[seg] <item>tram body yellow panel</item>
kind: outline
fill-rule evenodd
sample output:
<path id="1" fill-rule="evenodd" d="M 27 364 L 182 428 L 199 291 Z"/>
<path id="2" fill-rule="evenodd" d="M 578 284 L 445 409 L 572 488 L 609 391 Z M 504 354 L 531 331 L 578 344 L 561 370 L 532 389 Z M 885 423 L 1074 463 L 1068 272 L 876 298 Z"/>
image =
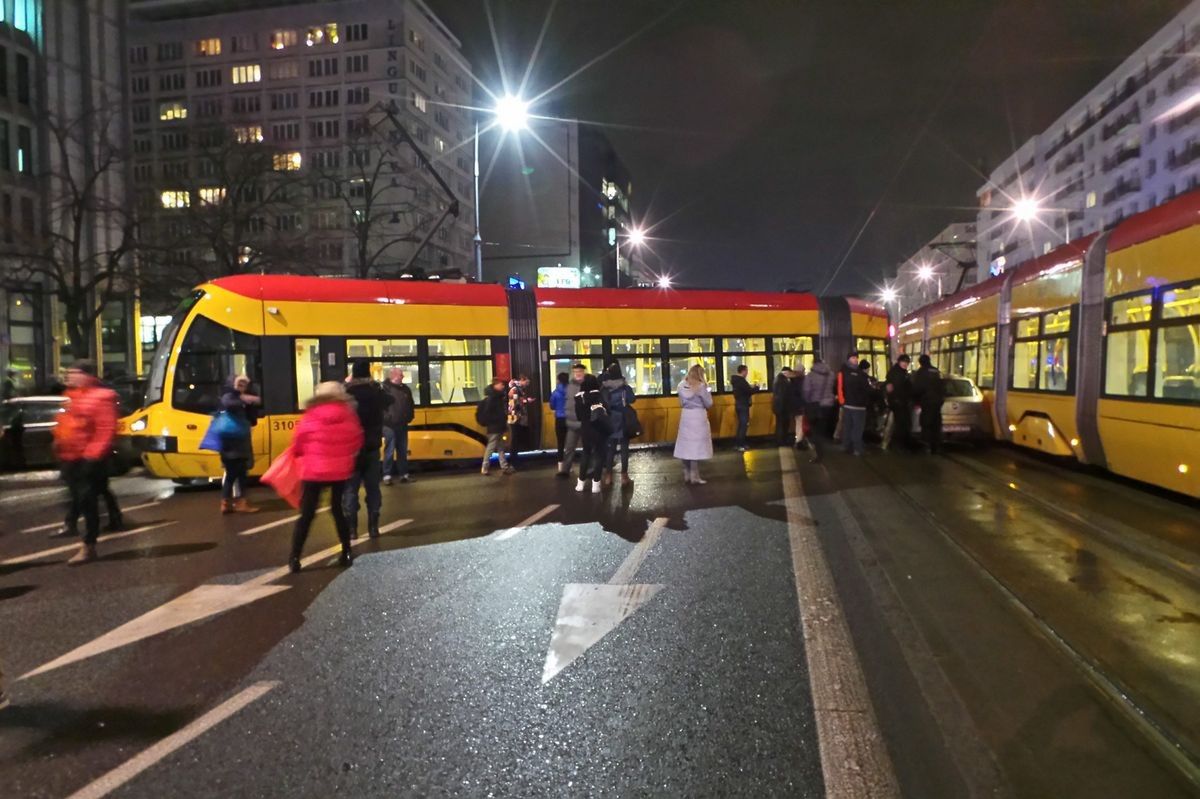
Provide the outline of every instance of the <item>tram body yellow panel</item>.
<path id="1" fill-rule="evenodd" d="M 851 320 L 852 333 L 856 337 L 887 338 L 888 332 L 888 321 L 887 317 L 858 313 L 851 313 Z"/>
<path id="2" fill-rule="evenodd" d="M 381 337 L 447 336 L 452 337 L 485 336 L 508 336 L 508 323 L 506 309 L 502 307 L 339 303 L 308 303 L 281 302 L 266 304 L 264 328 L 267 335 L 314 336 L 323 335 Z"/>
<path id="3" fill-rule="evenodd" d="M 1013 443 L 1054 455 L 1075 457 L 1075 448 L 1070 442 L 1079 438 L 1076 423 L 1076 398 L 1072 396 L 1057 395 L 1010 390 L 1007 395 L 1007 423 L 1010 427 Z"/>
<path id="4" fill-rule="evenodd" d="M 1082 260 L 1076 260 L 1066 267 L 1049 270 L 1045 273 L 1024 282 L 1013 284 L 1011 302 L 1012 316 L 1018 317 L 1047 311 L 1072 305 L 1079 301 L 1082 277 Z"/>
<path id="5" fill-rule="evenodd" d="M 1200 225 L 1194 225 L 1187 228 L 1143 242 L 1124 249 L 1108 253 L 1105 270 L 1105 296 L 1110 297 L 1137 291 L 1143 291 L 1154 285 L 1167 285 L 1196 279 L 1198 269 L 1195 253 L 1200 252 Z"/>
<path id="6" fill-rule="evenodd" d="M 1162 404 L 1101 398 L 1098 407 L 1098 421 L 1108 467 L 1113 472 L 1191 496 L 1200 498 L 1200 407 L 1166 406 Z"/>
<path id="7" fill-rule="evenodd" d="M 970 330 L 995 326 L 998 318 L 999 293 L 981 298 L 976 302 L 956 308 L 952 308 L 940 313 L 930 315 L 931 335 L 945 335 Z"/>
<path id="8" fill-rule="evenodd" d="M 628 337 L 683 337 L 748 335 L 819 335 L 819 315 L 817 311 L 784 311 L 694 310 L 567 308 L 541 307 L 539 311 L 539 332 L 542 337 L 578 339 L 593 336 Z M 886 335 L 886 323 L 879 337 Z"/>

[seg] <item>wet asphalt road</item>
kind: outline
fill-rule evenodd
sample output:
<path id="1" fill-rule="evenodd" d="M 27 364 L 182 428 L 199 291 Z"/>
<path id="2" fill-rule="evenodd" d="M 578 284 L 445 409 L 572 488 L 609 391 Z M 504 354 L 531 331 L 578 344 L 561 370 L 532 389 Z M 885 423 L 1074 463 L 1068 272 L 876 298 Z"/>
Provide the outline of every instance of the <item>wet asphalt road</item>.
<path id="1" fill-rule="evenodd" d="M 64 542 L 25 530 L 53 522 L 60 496 L 51 485 L 0 485 L 0 657 L 14 705 L 0 714 L 0 789 L 5 796 L 67 796 L 255 685 L 269 686 L 261 696 L 118 787 L 113 796 L 635 796 L 821 796 L 824 792 L 807 663 L 794 584 L 779 451 L 766 447 L 744 455 L 723 451 L 707 469 L 708 486 L 688 488 L 665 451 L 634 454 L 635 490 L 581 496 L 532 459 L 512 478 L 445 469 L 385 490 L 384 522 L 398 525 L 377 542 L 361 543 L 354 566 L 344 572 L 321 560 L 299 575 L 270 577 L 286 556 L 293 512 L 261 488 L 252 492 L 266 510 L 253 516 L 220 517 L 215 494 L 132 476 L 116 482 L 133 521 L 156 528 L 101 543 L 99 564 L 68 569 L 64 554 L 30 557 Z M 995 449 L 937 459 L 872 452 L 863 462 L 832 453 L 821 466 L 800 460 L 800 481 L 836 582 L 897 778 L 906 796 L 1188 796 L 1186 780 L 1016 606 L 1024 603 L 1190 749 L 1199 682 L 1195 656 L 1200 650 L 1193 507 Z M 572 585 L 603 585 L 624 572 L 656 519 L 662 531 L 628 581 L 662 588 L 558 675 L 542 683 L 564 592 Z M 15 679 L 199 588 L 237 599 L 256 578 L 274 593 L 25 679 Z M 329 518 L 322 516 L 306 550 L 314 554 L 336 543 Z M 546 515 L 528 528 L 509 529 L 542 510 Z"/>

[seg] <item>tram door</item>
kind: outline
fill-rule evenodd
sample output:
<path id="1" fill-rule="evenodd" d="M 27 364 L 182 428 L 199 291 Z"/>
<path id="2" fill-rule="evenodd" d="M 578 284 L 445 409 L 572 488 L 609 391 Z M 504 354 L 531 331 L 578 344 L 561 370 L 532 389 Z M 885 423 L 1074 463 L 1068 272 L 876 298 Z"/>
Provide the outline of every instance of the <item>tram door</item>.
<path id="1" fill-rule="evenodd" d="M 543 386 L 537 324 L 537 308 L 534 291 L 525 289 L 508 290 L 509 328 L 511 371 L 514 379 L 523 373 L 530 378 L 530 391 L 537 393 L 538 404 L 532 407 L 528 415 L 529 425 L 527 432 L 518 431 L 517 450 L 538 449 L 542 448 L 542 410 L 549 397 L 539 396 Z"/>

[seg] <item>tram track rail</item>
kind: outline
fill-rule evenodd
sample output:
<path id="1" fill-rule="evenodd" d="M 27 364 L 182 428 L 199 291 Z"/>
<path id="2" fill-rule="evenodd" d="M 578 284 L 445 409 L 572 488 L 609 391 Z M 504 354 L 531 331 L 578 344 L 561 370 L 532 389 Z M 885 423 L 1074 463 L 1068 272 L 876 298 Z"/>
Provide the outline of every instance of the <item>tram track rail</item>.
<path id="1" fill-rule="evenodd" d="M 863 459 L 862 464 L 925 520 L 930 526 L 1036 633 L 1069 662 L 1093 690 L 1148 746 L 1152 753 L 1165 763 L 1194 791 L 1200 792 L 1200 752 L 1195 751 L 1170 728 L 1139 702 L 1137 691 L 1097 660 L 1073 644 L 1068 636 L 1021 596 L 1020 592 L 988 565 L 983 557 L 960 539 L 924 502 L 905 487 L 890 477 L 868 459 Z M 1079 519 L 1068 511 L 1054 508 L 1055 515 L 1104 539 L 1104 543 L 1111 545 L 1112 532 L 1085 519 Z M 1044 512 L 1043 502 L 1026 493 L 1016 495 Z M 1197 577 L 1189 570 L 1182 572 L 1172 566 L 1172 572 L 1194 583 Z M 1145 551 L 1132 552 L 1127 546 L 1120 549 L 1133 557 L 1145 557 Z M 1170 565 L 1174 559 L 1157 560 L 1155 565 Z"/>

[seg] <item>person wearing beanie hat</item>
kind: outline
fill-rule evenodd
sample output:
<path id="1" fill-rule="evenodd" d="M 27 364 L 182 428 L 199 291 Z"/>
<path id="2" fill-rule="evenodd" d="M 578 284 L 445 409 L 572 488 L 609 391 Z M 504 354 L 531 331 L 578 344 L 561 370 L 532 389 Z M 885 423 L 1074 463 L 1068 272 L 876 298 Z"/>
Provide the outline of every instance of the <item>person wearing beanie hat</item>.
<path id="1" fill-rule="evenodd" d="M 351 365 L 351 380 L 344 390 L 354 400 L 363 435 L 362 448 L 356 460 L 354 470 L 348 480 L 343 498 L 344 508 L 351 539 L 357 538 L 357 528 L 360 485 L 365 492 L 368 536 L 377 538 L 382 500 L 381 492 L 383 431 L 385 410 L 395 401 L 372 377 L 370 361 L 358 358 Z"/>
<path id="2" fill-rule="evenodd" d="M 922 437 L 925 441 L 931 454 L 937 454 L 941 451 L 942 409 L 945 393 L 941 372 L 933 366 L 929 355 L 921 354 L 918 360 L 920 367 L 913 376 L 911 383 L 913 402 L 920 407 L 919 421 Z"/>

